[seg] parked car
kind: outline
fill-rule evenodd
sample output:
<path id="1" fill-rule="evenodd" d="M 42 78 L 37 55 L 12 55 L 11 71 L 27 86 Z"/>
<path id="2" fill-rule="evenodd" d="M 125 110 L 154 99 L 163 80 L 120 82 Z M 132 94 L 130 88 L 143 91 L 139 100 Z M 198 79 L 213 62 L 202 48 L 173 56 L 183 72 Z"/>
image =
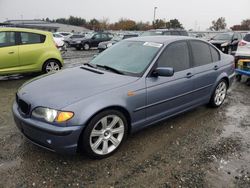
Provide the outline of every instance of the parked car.
<path id="1" fill-rule="evenodd" d="M 64 39 L 64 41 L 67 47 L 70 47 L 72 45 L 70 44 L 75 44 L 76 41 L 82 40 L 85 36 L 85 34 L 75 34 L 71 35 L 71 36 Z"/>
<path id="2" fill-rule="evenodd" d="M 70 32 L 55 32 L 55 34 L 58 34 L 64 37 L 65 38 L 70 36 L 74 34 Z"/>
<path id="3" fill-rule="evenodd" d="M 65 70 L 36 79 L 24 85 L 18 90 L 13 107 L 14 118 L 18 127 L 24 135 L 34 143 L 50 150 L 63 153 L 67 152 L 71 153 L 81 149 L 89 156 L 95 158 L 107 157 L 115 152 L 129 134 L 170 117 L 192 109 L 200 105 L 209 104 L 213 107 L 220 107 L 226 97 L 227 91 L 232 82 L 234 75 L 234 59 L 231 55 L 223 54 L 212 45 L 204 41 L 187 37 L 153 36 L 155 37 L 139 37 L 123 40 L 101 53 L 90 62 L 80 67 Z"/>
<path id="4" fill-rule="evenodd" d="M 147 31 L 143 32 L 141 36 L 150 36 L 165 35 L 183 36 L 188 36 L 188 32 L 186 30 L 180 29 L 154 29 Z"/>
<path id="5" fill-rule="evenodd" d="M 235 56 L 236 61 L 240 59 L 250 59 L 250 33 L 247 33 L 244 37 L 238 44 L 238 46 Z"/>
<path id="6" fill-rule="evenodd" d="M 37 72 L 47 72 L 59 70 L 63 65 L 63 61 L 61 55 L 59 51 L 56 47 L 52 34 L 48 32 L 37 30 L 17 28 L 0 28 L 0 75 L 20 73 Z"/>
<path id="7" fill-rule="evenodd" d="M 120 35 L 116 35 L 109 41 L 107 41 L 99 43 L 98 48 L 99 52 L 101 52 L 108 48 L 109 47 L 120 41 L 125 39 L 134 37 L 138 37 L 138 34 L 118 34 Z"/>
<path id="8" fill-rule="evenodd" d="M 72 43 L 71 46 L 76 48 L 76 50 L 82 50 L 80 49 L 88 50 L 93 47 L 98 47 L 98 44 L 101 42 L 108 41 L 112 39 L 113 35 L 111 33 L 105 32 L 93 32 L 95 33 L 87 34 L 86 34 L 85 38 L 78 40 L 75 41 L 75 43 Z"/>
<path id="9" fill-rule="evenodd" d="M 55 42 L 57 47 L 60 51 L 64 49 L 65 42 L 64 41 L 64 37 L 63 36 L 59 34 L 53 33 L 53 38 Z"/>
<path id="10" fill-rule="evenodd" d="M 208 41 L 214 45 L 223 52 L 227 54 L 235 54 L 239 42 L 242 38 L 242 37 L 241 33 L 235 32 L 230 32 L 226 33 L 222 33 L 218 34 L 215 36 L 210 40 Z"/>

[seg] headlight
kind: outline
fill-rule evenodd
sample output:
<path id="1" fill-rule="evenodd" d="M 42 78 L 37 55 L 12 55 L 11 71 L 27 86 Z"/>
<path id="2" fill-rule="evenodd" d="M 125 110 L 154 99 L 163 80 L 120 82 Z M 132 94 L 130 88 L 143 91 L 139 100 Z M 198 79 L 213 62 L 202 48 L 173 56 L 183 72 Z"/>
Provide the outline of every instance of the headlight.
<path id="1" fill-rule="evenodd" d="M 72 112 L 68 112 L 60 111 L 48 108 L 42 107 L 36 107 L 32 112 L 32 116 L 41 119 L 43 119 L 48 122 L 64 122 L 70 119 L 74 116 L 74 113 Z"/>
<path id="2" fill-rule="evenodd" d="M 226 42 L 222 44 L 221 43 L 221 47 L 224 47 L 230 45 L 228 44 L 230 43 Z"/>

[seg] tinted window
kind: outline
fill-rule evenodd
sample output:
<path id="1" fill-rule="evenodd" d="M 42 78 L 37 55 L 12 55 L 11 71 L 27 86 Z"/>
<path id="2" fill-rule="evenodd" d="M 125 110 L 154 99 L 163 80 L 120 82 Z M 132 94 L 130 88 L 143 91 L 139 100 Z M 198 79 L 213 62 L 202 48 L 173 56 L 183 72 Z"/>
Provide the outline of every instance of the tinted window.
<path id="1" fill-rule="evenodd" d="M 246 34 L 243 40 L 248 41 L 246 42 L 250 42 L 250 34 Z"/>
<path id="2" fill-rule="evenodd" d="M 158 60 L 158 67 L 170 67 L 174 68 L 175 73 L 176 72 L 184 70 L 190 68 L 189 58 L 189 54 L 188 47 L 186 42 L 179 42 L 175 43 L 169 45 L 161 55 L 159 59 Z"/>
<path id="3" fill-rule="evenodd" d="M 45 40 L 45 36 L 43 35 L 32 33 L 24 32 L 22 33 L 21 34 L 21 44 L 30 44 L 43 43 Z"/>
<path id="4" fill-rule="evenodd" d="M 171 35 L 179 36 L 181 34 L 177 31 L 171 31 Z"/>
<path id="5" fill-rule="evenodd" d="M 95 37 L 95 39 L 100 39 L 101 38 L 101 34 L 96 34 Z"/>
<path id="6" fill-rule="evenodd" d="M 15 33 L 13 32 L 0 32 L 0 47 L 10 46 L 15 45 Z"/>
<path id="7" fill-rule="evenodd" d="M 218 51 L 214 48 L 210 46 L 211 53 L 213 61 L 214 62 L 216 62 L 220 60 L 220 55 Z"/>
<path id="8" fill-rule="evenodd" d="M 212 58 L 211 56 L 210 49 L 209 45 L 203 42 L 197 41 L 192 41 L 190 42 L 193 54 L 194 64 L 196 66 L 200 66 L 208 64 L 212 62 Z"/>

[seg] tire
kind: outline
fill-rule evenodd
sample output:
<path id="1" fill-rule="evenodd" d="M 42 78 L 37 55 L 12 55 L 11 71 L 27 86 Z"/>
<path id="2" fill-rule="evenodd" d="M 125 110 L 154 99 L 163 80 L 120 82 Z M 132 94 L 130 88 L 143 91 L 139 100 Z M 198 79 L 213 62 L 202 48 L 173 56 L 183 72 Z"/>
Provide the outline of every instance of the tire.
<path id="1" fill-rule="evenodd" d="M 84 43 L 83 48 L 86 52 L 87 51 L 90 49 L 90 45 L 88 43 Z"/>
<path id="2" fill-rule="evenodd" d="M 59 71 L 61 69 L 61 65 L 59 61 L 55 60 L 48 60 L 44 63 L 42 71 L 45 73 L 48 73 L 54 71 Z"/>
<path id="3" fill-rule="evenodd" d="M 210 100 L 209 105 L 210 106 L 214 108 L 216 108 L 220 107 L 223 103 L 226 97 L 227 93 L 228 85 L 227 83 L 223 78 L 217 85 L 214 91 Z"/>
<path id="4" fill-rule="evenodd" d="M 91 158 L 96 159 L 100 159 L 105 158 L 111 155 L 118 150 L 118 149 L 127 137 L 128 127 L 127 119 L 125 117 L 122 113 L 116 110 L 107 110 L 101 112 L 93 117 L 88 124 L 81 137 L 80 143 L 83 150 L 85 154 Z"/>

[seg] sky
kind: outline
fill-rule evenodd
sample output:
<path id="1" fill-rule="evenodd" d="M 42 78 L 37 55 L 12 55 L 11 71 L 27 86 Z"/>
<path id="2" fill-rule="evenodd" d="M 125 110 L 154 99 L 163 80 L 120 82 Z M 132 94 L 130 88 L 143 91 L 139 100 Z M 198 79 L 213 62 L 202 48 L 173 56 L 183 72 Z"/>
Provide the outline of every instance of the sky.
<path id="1" fill-rule="evenodd" d="M 16 19 L 40 19 L 49 17 L 50 19 L 54 19 L 62 17 L 77 16 L 84 18 L 87 20 L 94 18 L 101 19 L 109 18 L 109 22 L 115 22 L 122 18 L 127 18 L 132 20 L 145 22 L 148 21 L 153 22 L 154 7 L 157 7 L 156 12 L 156 19 L 164 19 L 167 21 L 171 19 L 177 18 L 183 25 L 187 29 L 204 30 L 210 27 L 212 21 L 220 17 L 225 17 L 226 19 L 227 26 L 230 27 L 236 24 L 240 24 L 243 19 L 250 19 L 250 0 L 239 0 L 235 1 L 229 0 L 151 0 L 0 0 L 0 22 Z"/>

